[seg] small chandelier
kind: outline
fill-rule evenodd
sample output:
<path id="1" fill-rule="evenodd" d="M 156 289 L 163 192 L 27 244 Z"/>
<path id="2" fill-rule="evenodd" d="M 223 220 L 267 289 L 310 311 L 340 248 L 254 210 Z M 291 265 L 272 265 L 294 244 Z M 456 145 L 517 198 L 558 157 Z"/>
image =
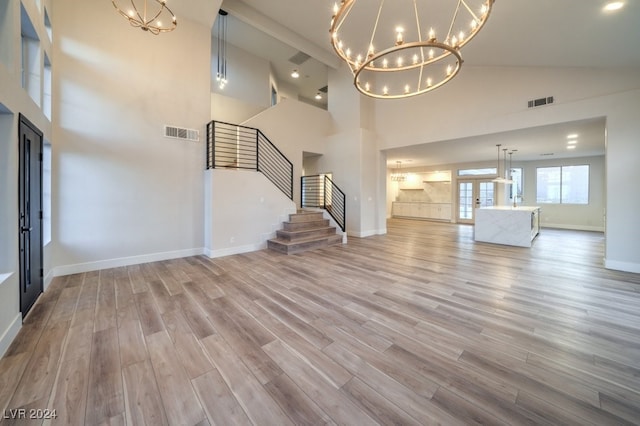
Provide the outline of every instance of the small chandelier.
<path id="1" fill-rule="evenodd" d="M 166 0 L 112 0 L 113 5 L 120 15 L 127 19 L 133 27 L 137 27 L 156 35 L 162 32 L 169 32 L 174 30 L 177 25 L 177 21 L 176 17 L 166 4 Z M 118 4 L 125 5 L 120 7 Z"/>
<path id="2" fill-rule="evenodd" d="M 397 182 L 401 182 L 406 180 L 408 174 L 400 172 L 401 166 L 401 161 L 396 161 L 397 167 L 395 172 L 391 174 L 391 180 Z"/>
<path id="3" fill-rule="evenodd" d="M 228 12 L 224 10 L 220 9 L 218 14 L 217 25 L 217 67 L 216 80 L 220 89 L 223 90 L 227 83 L 227 62 L 226 58 L 227 46 L 227 20 Z"/>
<path id="4" fill-rule="evenodd" d="M 330 27 L 331 43 L 335 51 L 348 65 L 354 76 L 354 84 L 361 93 L 374 98 L 395 99 L 418 95 L 436 89 L 452 79 L 459 71 L 463 61 L 460 51 L 482 28 L 489 16 L 494 0 L 403 0 L 389 1 L 381 0 L 377 10 L 370 7 L 371 1 L 341 0 L 340 4 L 335 3 Z M 370 33 L 364 28 L 372 28 Z"/>

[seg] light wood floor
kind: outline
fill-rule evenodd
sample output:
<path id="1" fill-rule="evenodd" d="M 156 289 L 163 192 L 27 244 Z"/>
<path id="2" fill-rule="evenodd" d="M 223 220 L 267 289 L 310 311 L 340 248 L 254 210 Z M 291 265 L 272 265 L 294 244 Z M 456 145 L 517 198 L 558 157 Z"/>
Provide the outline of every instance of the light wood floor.
<path id="1" fill-rule="evenodd" d="M 214 259 L 195 257 L 56 278 L 25 321 L 24 326 L 0 364 L 0 407 L 7 418 L 18 409 L 53 409 L 58 417 L 44 424 L 220 424 L 286 425 L 291 424 L 540 424 L 618 425 L 640 423 L 640 275 L 603 270 L 603 235 L 598 233 L 544 230 L 531 249 L 474 243 L 471 226 L 391 219 L 387 235 L 363 239 L 349 238 L 349 244 L 291 256 L 265 251 Z M 5 424 L 21 423 L 25 420 L 4 419 Z"/>

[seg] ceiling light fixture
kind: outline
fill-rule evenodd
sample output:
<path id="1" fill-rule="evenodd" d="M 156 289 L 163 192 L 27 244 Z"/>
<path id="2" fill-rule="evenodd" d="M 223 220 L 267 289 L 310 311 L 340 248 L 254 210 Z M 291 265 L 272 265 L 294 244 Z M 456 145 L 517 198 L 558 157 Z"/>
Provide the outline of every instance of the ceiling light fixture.
<path id="1" fill-rule="evenodd" d="M 603 10 L 608 12 L 615 11 L 620 9 L 624 6 L 624 2 L 622 1 L 611 1 L 613 2 L 608 2 L 603 8 Z"/>
<path id="2" fill-rule="evenodd" d="M 497 177 L 493 179 L 492 178 L 492 182 L 503 184 L 508 184 L 514 182 L 510 179 L 506 179 L 500 172 L 500 150 L 501 144 L 496 144 L 498 156 L 497 154 Z M 504 150 L 503 148 L 505 168 L 504 166 L 505 172 L 504 172 L 506 175 L 506 152 L 509 150 L 505 148 Z"/>
<path id="3" fill-rule="evenodd" d="M 297 69 L 296 69 L 291 73 L 291 77 L 295 79 L 299 78 L 300 76 L 300 75 Z"/>
<path id="4" fill-rule="evenodd" d="M 315 95 L 315 99 L 317 100 L 321 100 L 322 98 L 322 96 L 320 92 L 319 92 Z"/>
<path id="5" fill-rule="evenodd" d="M 166 4 L 166 0 L 112 0 L 112 4 L 119 14 L 123 16 L 134 27 L 140 28 L 144 31 L 147 31 L 155 35 L 165 32 L 173 31 L 177 25 L 177 18 Z M 119 4 L 126 5 L 122 8 Z"/>
<path id="6" fill-rule="evenodd" d="M 463 61 L 460 51 L 483 27 L 490 14 L 494 0 L 459 0 L 455 2 L 446 2 L 434 0 L 390 1 L 380 0 L 377 10 L 371 7 L 371 2 L 352 0 L 344 0 L 334 5 L 330 29 L 330 40 L 335 51 L 348 65 L 354 77 L 354 84 L 361 93 L 374 98 L 389 99 L 404 98 L 421 94 L 436 89 L 452 79 L 459 71 Z M 364 31 L 363 28 L 371 28 L 370 32 Z"/>
<path id="7" fill-rule="evenodd" d="M 400 171 L 401 167 L 401 161 L 396 161 L 397 166 L 395 172 L 391 174 L 391 179 L 392 181 L 401 182 L 406 180 L 407 176 L 407 174 Z"/>
<path id="8" fill-rule="evenodd" d="M 227 78 L 227 19 L 228 13 L 224 10 L 220 9 L 218 13 L 217 22 L 217 67 L 216 80 L 221 90 L 225 87 L 228 81 Z"/>

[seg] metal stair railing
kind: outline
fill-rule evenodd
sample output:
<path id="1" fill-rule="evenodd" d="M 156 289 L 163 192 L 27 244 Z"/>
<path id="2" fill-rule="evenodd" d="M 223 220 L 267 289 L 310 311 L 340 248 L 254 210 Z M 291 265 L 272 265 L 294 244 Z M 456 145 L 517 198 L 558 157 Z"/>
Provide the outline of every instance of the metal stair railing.
<path id="1" fill-rule="evenodd" d="M 311 208 L 324 208 L 336 222 L 344 233 L 346 225 L 346 197 L 344 192 L 326 175 L 314 175 L 310 176 L 301 176 L 301 204 L 302 208 L 308 207 Z"/>
<path id="2" fill-rule="evenodd" d="M 279 189 L 292 200 L 293 198 L 293 165 L 280 151 L 259 129 L 218 121 L 211 121 L 207 126 L 207 138 L 206 169 L 226 168 L 230 169 L 255 170 L 263 174 Z"/>

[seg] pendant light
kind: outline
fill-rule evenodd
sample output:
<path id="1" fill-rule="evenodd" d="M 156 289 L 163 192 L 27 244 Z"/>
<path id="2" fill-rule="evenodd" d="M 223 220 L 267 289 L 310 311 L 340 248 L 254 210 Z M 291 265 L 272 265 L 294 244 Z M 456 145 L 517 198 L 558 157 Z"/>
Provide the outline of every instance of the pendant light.
<path id="1" fill-rule="evenodd" d="M 498 155 L 497 156 L 497 177 L 492 180 L 492 182 L 503 184 L 513 183 L 512 182 L 512 180 L 508 179 L 505 178 L 503 174 L 501 176 L 500 169 L 500 150 L 501 144 L 496 144 L 497 148 Z M 505 169 L 505 173 L 506 171 L 506 153 L 507 149 L 503 149 L 504 155 Z"/>

